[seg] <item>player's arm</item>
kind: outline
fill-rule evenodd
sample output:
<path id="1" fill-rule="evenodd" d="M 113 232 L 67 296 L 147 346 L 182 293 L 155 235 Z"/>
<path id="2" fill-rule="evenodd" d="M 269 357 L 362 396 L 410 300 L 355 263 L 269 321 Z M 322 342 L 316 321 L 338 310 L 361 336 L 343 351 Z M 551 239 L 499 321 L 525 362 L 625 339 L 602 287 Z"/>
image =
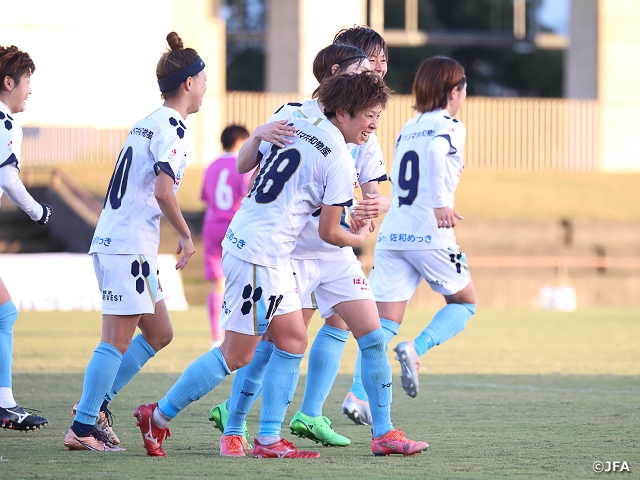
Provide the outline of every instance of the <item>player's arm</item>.
<path id="1" fill-rule="evenodd" d="M 48 205 L 38 203 L 28 192 L 19 177 L 18 170 L 13 163 L 0 168 L 0 187 L 11 201 L 19 207 L 33 220 L 41 226 L 47 225 L 53 209 Z"/>
<path id="2" fill-rule="evenodd" d="M 323 204 L 319 219 L 319 235 L 322 240 L 330 244 L 337 246 L 347 246 L 356 247 L 362 244 L 371 232 L 370 225 L 370 221 L 364 221 L 362 227 L 355 233 L 351 233 L 343 228 L 340 223 L 341 217 L 344 210 L 344 206 L 329 205 Z"/>
<path id="3" fill-rule="evenodd" d="M 381 194 L 378 181 L 374 180 L 361 185 L 361 189 L 364 199 L 354 206 L 353 213 L 353 218 L 364 219 L 371 219 L 376 218 L 382 214 L 389 211 L 391 203 L 390 199 Z"/>
<path id="4" fill-rule="evenodd" d="M 291 137 L 295 136 L 295 128 L 287 125 L 288 119 L 284 119 L 264 124 L 255 129 L 249 138 L 243 145 L 238 153 L 236 164 L 237 171 L 241 174 L 247 173 L 256 167 L 260 162 L 263 156 L 259 149 L 262 141 L 271 143 L 281 148 L 288 144 L 292 143 Z"/>
<path id="5" fill-rule="evenodd" d="M 456 219 L 463 219 L 463 217 L 454 211 L 451 207 L 447 206 L 445 200 L 446 186 L 445 182 L 446 174 L 446 157 L 450 150 L 450 143 L 445 137 L 435 137 L 429 144 L 426 152 L 427 180 L 429 183 L 432 196 L 431 200 L 438 226 L 438 228 L 453 228 L 456 224 Z"/>
<path id="6" fill-rule="evenodd" d="M 162 212 L 172 226 L 180 234 L 176 254 L 184 253 L 176 265 L 176 269 L 180 270 L 184 268 L 193 254 L 195 253 L 195 249 L 188 226 L 182 214 L 176 197 L 173 191 L 174 179 L 167 173 L 161 169 L 158 171 L 154 193 L 155 197 Z"/>

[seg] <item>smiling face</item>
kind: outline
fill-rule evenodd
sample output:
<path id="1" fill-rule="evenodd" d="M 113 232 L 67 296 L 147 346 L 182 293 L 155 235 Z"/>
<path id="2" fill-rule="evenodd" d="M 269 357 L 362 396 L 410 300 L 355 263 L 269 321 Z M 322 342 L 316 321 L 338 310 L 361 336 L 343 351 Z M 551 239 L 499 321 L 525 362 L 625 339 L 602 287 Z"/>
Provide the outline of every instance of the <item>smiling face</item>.
<path id="1" fill-rule="evenodd" d="M 368 139 L 370 134 L 377 129 L 379 119 L 382 108 L 379 104 L 373 108 L 364 110 L 356 113 L 352 117 L 349 113 L 340 111 L 336 112 L 336 118 L 339 123 L 339 127 L 345 139 L 345 142 L 360 145 L 364 144 Z"/>
<path id="2" fill-rule="evenodd" d="M 387 72 L 387 59 L 384 50 L 380 50 L 380 51 L 377 55 L 373 55 L 369 56 L 369 61 L 371 66 L 371 70 L 380 75 L 383 79 Z"/>
<path id="3" fill-rule="evenodd" d="M 30 74 L 27 73 L 22 76 L 17 84 L 12 78 L 8 76 L 4 78 L 3 85 L 2 96 L 1 100 L 7 105 L 13 114 L 25 111 L 27 98 L 32 93 L 30 85 Z"/>

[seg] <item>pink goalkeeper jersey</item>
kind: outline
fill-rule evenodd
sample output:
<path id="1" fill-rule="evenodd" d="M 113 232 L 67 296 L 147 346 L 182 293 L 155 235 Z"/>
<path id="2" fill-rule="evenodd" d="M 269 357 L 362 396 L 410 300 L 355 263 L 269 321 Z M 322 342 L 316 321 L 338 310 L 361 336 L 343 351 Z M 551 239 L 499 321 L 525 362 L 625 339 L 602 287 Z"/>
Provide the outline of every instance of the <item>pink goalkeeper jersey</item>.
<path id="1" fill-rule="evenodd" d="M 244 174 L 239 174 L 236 169 L 237 154 L 227 152 L 211 163 L 204 172 L 201 200 L 207 203 L 207 207 L 204 219 L 204 223 L 230 222 L 236 212 L 240 207 L 242 199 L 247 193 L 247 188 L 252 172 Z"/>

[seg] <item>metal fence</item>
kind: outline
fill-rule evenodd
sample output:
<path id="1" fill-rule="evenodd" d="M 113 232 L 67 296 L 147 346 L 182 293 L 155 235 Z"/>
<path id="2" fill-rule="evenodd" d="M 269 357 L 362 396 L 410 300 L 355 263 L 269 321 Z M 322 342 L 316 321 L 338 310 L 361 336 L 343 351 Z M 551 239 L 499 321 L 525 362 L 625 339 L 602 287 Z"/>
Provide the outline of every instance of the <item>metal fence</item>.
<path id="1" fill-rule="evenodd" d="M 569 171 L 640 170 L 640 160 L 628 155 L 639 155 L 623 147 L 629 132 L 640 130 L 640 106 L 618 105 L 604 105 L 594 100 L 469 97 L 457 117 L 468 127 L 464 162 L 469 170 L 500 171 Z M 22 156 L 29 165 L 55 165 L 68 162 L 101 163 L 113 163 L 121 148 L 128 129 L 48 127 L 25 128 Z M 298 100 L 294 94 L 228 92 L 222 104 L 223 124 L 236 123 L 244 124 L 250 130 L 263 123 L 283 103 Z M 414 114 L 411 96 L 395 95 L 382 116 L 377 133 L 387 162 L 387 167 L 391 165 L 395 140 L 402 125 Z M 608 151 L 623 150 L 604 161 L 603 148 L 610 144 Z M 625 124 L 623 129 L 617 127 L 622 118 Z M 625 157 L 623 161 L 616 157 Z"/>

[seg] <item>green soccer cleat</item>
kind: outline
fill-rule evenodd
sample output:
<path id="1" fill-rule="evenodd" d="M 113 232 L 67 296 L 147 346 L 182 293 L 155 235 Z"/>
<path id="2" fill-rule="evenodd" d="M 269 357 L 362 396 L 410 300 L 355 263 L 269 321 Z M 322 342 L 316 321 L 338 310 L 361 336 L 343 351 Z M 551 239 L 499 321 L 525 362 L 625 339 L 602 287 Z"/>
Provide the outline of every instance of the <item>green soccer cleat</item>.
<path id="1" fill-rule="evenodd" d="M 291 434 L 301 437 L 309 439 L 317 443 L 320 443 L 325 446 L 333 446 L 342 447 L 350 445 L 350 439 L 335 432 L 331 426 L 331 422 L 328 418 L 323 416 L 311 417 L 306 415 L 299 410 L 291 420 L 290 424 Z"/>
<path id="2" fill-rule="evenodd" d="M 226 405 L 226 401 L 210 409 L 209 420 L 214 422 L 214 426 L 224 435 L 224 431 L 227 423 L 229 414 Z M 253 448 L 248 441 L 248 427 L 245 419 L 243 427 L 243 442 L 245 453 L 251 454 Z"/>

